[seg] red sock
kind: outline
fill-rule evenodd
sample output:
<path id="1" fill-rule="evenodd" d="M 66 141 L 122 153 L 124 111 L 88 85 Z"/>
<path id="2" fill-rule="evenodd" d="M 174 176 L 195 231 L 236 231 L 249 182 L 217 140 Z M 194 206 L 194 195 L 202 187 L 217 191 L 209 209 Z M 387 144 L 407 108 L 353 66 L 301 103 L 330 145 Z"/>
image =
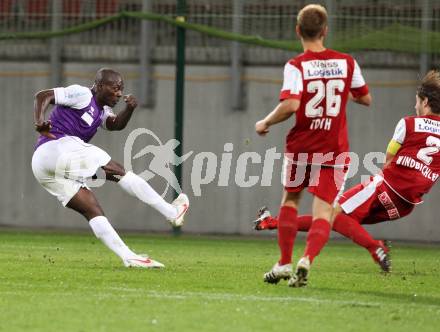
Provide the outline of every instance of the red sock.
<path id="1" fill-rule="evenodd" d="M 370 251 L 375 250 L 379 245 L 379 241 L 375 240 L 360 224 L 357 220 L 343 213 L 339 213 L 336 217 L 333 224 L 333 230 L 341 234 L 350 239 L 355 243 L 365 248 Z"/>
<path id="2" fill-rule="evenodd" d="M 300 215 L 302 216 L 297 216 L 297 231 L 304 232 L 308 232 L 312 224 L 313 219 L 311 215 Z M 269 217 L 267 218 L 271 218 L 269 222 L 275 225 L 274 229 L 278 228 L 278 216 L 273 216 L 275 217 Z"/>
<path id="3" fill-rule="evenodd" d="M 280 211 L 278 218 L 278 244 L 280 249 L 281 257 L 279 263 L 281 265 L 283 265 L 291 263 L 293 247 L 296 236 L 297 230 L 297 211 L 295 208 L 286 206 L 281 206 Z"/>
<path id="4" fill-rule="evenodd" d="M 355 243 L 371 252 L 377 249 L 380 245 L 379 241 L 375 240 L 361 225 L 358 221 L 351 217 L 343 213 L 339 213 L 336 217 L 333 224 L 332 230 L 350 239 Z M 302 215 L 297 217 L 297 231 L 306 232 L 310 230 L 312 223 L 312 215 Z"/>
<path id="5" fill-rule="evenodd" d="M 331 225 L 327 220 L 323 219 L 314 220 L 310 229 L 307 236 L 307 241 L 305 250 L 304 255 L 309 257 L 310 263 L 312 263 L 314 259 L 320 252 L 327 242 L 329 238 L 331 229 Z"/>
<path id="6" fill-rule="evenodd" d="M 298 231 L 304 232 L 308 232 L 310 229 L 312 225 L 313 219 L 311 215 L 302 215 L 297 217 L 298 225 Z"/>

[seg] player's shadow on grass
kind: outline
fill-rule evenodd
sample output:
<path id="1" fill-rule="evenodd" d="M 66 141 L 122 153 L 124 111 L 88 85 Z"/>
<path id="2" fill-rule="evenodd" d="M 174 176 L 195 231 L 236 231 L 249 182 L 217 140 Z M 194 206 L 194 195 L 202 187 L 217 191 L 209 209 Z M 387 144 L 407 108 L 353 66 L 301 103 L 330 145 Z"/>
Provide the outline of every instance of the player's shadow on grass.
<path id="1" fill-rule="evenodd" d="M 330 293 L 341 295 L 341 292 L 346 292 L 352 297 L 354 293 L 367 296 L 371 299 L 371 296 L 382 298 L 389 300 L 396 300 L 408 304 L 415 304 L 430 305 L 440 307 L 440 298 L 424 296 L 422 296 L 415 294 L 405 294 L 375 291 L 356 290 L 350 289 L 322 288 L 318 289 Z"/>

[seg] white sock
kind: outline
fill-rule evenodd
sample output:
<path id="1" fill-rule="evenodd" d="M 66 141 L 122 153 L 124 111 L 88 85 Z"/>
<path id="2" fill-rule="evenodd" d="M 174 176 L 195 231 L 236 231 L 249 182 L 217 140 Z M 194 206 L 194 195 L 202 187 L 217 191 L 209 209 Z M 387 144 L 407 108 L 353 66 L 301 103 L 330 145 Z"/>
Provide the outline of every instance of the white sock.
<path id="1" fill-rule="evenodd" d="M 136 197 L 143 202 L 153 207 L 168 219 L 173 219 L 178 216 L 178 212 L 176 207 L 166 202 L 147 182 L 137 175 L 129 171 L 126 175 L 122 177 L 118 183 L 121 187 L 123 189 L 132 196 Z"/>
<path id="2" fill-rule="evenodd" d="M 119 236 L 111 225 L 106 217 L 102 216 L 98 216 L 93 218 L 88 222 L 93 231 L 96 237 L 99 239 L 111 250 L 123 260 L 127 258 L 137 256 L 134 252 L 129 249 L 128 247 Z"/>

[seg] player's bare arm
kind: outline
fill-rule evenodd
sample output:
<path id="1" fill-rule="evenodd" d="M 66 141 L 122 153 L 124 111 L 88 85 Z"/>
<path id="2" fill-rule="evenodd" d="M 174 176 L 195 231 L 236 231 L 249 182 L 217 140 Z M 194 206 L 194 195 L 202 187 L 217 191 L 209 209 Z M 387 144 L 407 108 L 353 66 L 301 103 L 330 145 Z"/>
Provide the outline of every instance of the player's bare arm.
<path id="1" fill-rule="evenodd" d="M 119 130 L 123 130 L 126 126 L 131 118 L 132 115 L 138 104 L 137 100 L 133 95 L 129 94 L 124 96 L 123 98 L 126 104 L 125 109 L 117 114 L 117 116 L 107 118 L 106 125 L 107 129 L 113 131 Z"/>
<path id="2" fill-rule="evenodd" d="M 372 98 L 370 93 L 367 94 L 362 96 L 356 97 L 354 97 L 350 92 L 349 96 L 352 101 L 358 104 L 365 106 L 370 106 L 372 101 Z"/>
<path id="3" fill-rule="evenodd" d="M 395 140 L 393 138 L 389 143 L 387 148 L 386 155 L 386 160 L 383 168 L 385 168 L 390 164 L 394 157 L 397 153 L 401 147 L 401 144 Z"/>
<path id="4" fill-rule="evenodd" d="M 34 122 L 36 131 L 43 135 L 53 139 L 55 136 L 50 133 L 51 125 L 50 120 L 46 121 L 44 119 L 44 115 L 47 109 L 50 104 L 54 104 L 55 100 L 54 92 L 52 89 L 42 90 L 35 94 L 34 101 Z"/>
<path id="5" fill-rule="evenodd" d="M 278 104 L 272 112 L 268 114 L 265 118 L 259 121 L 255 125 L 255 129 L 258 135 L 265 136 L 269 131 L 269 127 L 273 125 L 284 121 L 291 117 L 293 113 L 297 111 L 300 105 L 300 100 L 296 99 L 286 99 Z"/>

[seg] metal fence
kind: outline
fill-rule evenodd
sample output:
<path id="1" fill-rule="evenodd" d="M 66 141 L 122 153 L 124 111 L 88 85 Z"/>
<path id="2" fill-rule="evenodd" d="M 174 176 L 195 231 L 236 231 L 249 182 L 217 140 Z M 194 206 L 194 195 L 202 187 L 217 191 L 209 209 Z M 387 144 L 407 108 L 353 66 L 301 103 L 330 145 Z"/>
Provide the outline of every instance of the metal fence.
<path id="1" fill-rule="evenodd" d="M 58 18 L 60 27 L 68 27 L 116 13 L 121 10 L 140 11 L 147 8 L 156 13 L 175 16 L 177 0 L 0 0 L 0 28 L 1 32 L 49 31 L 54 28 L 53 20 Z M 294 29 L 297 11 L 310 1 L 276 0 L 187 0 L 187 18 L 188 22 L 204 24 L 230 31 L 235 30 L 245 34 L 259 35 L 265 38 L 287 40 L 295 39 Z M 345 35 L 361 34 L 370 29 L 377 29 L 396 23 L 418 28 L 427 28 L 432 31 L 440 31 L 440 1 L 424 0 L 369 0 L 365 1 L 343 0 L 315 1 L 327 6 L 330 16 L 331 38 L 344 38 Z M 92 61 L 107 60 L 129 62 L 138 62 L 139 53 L 141 21 L 132 19 L 123 19 L 84 33 L 61 38 L 62 59 L 70 61 Z M 187 37 L 187 63 L 222 64 L 230 63 L 230 42 L 214 38 L 188 30 Z M 156 63 L 169 63 L 175 61 L 175 27 L 162 22 L 151 22 L 151 60 Z M 0 43 L 0 59 L 29 60 L 48 59 L 50 51 L 49 40 L 38 40 L 28 41 L 19 40 Z M 364 66 L 418 67 L 420 63 L 420 54 L 402 52 L 396 53 L 375 51 L 356 54 Z M 292 55 L 285 51 L 246 45 L 242 47 L 242 59 L 245 64 L 277 65 Z M 440 57 L 435 54 L 425 56 L 424 61 L 439 64 Z M 58 11 L 53 11 L 53 1 L 58 1 Z M 239 25 L 234 27 L 234 18 L 238 18 Z"/>

